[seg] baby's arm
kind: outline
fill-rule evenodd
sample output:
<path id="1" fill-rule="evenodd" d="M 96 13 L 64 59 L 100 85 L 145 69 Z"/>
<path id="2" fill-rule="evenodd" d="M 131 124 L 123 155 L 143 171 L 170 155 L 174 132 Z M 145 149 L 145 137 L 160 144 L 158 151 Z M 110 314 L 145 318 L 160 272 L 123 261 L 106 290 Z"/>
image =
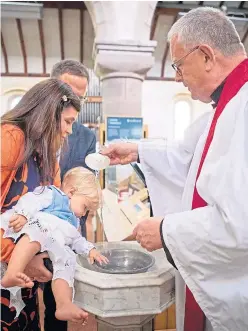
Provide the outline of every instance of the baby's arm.
<path id="1" fill-rule="evenodd" d="M 18 202 L 13 208 L 16 214 L 24 216 L 27 219 L 32 218 L 35 214 L 36 213 L 49 206 L 52 202 L 53 195 L 52 190 L 47 187 L 41 187 L 41 186 L 36 188 L 33 192 L 29 192 L 24 195 L 20 198 Z"/>
<path id="2" fill-rule="evenodd" d="M 74 238 L 73 239 L 71 247 L 77 254 L 82 254 L 85 256 L 89 256 L 89 252 L 95 247 L 92 243 L 88 242 L 84 237 L 83 238 L 79 232 L 78 232 L 77 236 Z"/>
<path id="3" fill-rule="evenodd" d="M 108 263 L 108 259 L 102 255 L 101 255 L 99 251 L 97 251 L 94 245 L 88 241 L 78 233 L 78 236 L 73 240 L 72 247 L 71 245 L 72 250 L 76 251 L 77 254 L 82 254 L 89 257 L 90 258 L 90 262 L 93 264 L 95 260 L 99 262 L 100 263 L 105 262 L 103 263 Z"/>
<path id="4" fill-rule="evenodd" d="M 27 222 L 35 213 L 49 206 L 52 202 L 52 190 L 47 187 L 37 187 L 33 192 L 29 192 L 22 196 L 19 200 L 17 204 L 13 207 L 14 213 L 9 220 L 9 228 L 13 228 L 13 232 L 19 232 Z"/>
<path id="5" fill-rule="evenodd" d="M 27 221 L 26 217 L 21 215 L 15 214 L 10 218 L 9 224 L 9 228 L 13 228 L 13 229 L 14 232 L 18 232 L 22 230 L 23 226 L 27 223 Z"/>

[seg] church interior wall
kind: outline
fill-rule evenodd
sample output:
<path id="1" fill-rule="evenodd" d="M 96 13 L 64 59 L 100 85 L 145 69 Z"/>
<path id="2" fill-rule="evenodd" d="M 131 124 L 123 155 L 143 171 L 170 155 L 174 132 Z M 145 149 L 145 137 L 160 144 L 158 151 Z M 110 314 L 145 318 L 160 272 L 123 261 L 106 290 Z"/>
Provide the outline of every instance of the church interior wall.
<path id="1" fill-rule="evenodd" d="M 188 91 L 183 85 L 172 81 L 158 80 L 145 80 L 142 89 L 142 115 L 144 118 L 144 123 L 148 125 L 148 129 L 149 137 L 154 138 L 160 137 L 171 139 L 175 138 L 175 102 L 178 98 L 185 100 L 189 103 L 191 110 L 190 122 L 194 120 L 204 112 L 211 109 L 211 106 L 197 101 L 191 100 Z M 60 42 L 58 9 L 52 8 L 44 8 L 43 27 L 46 56 L 46 73 L 50 72 L 53 64 L 61 60 L 61 46 Z M 63 21 L 64 57 L 80 61 L 80 10 L 76 9 L 63 9 Z M 28 73 L 42 73 L 42 57 L 37 20 L 21 20 L 27 56 Z M 23 60 L 19 38 L 14 18 L 2 18 L 2 31 L 8 55 L 9 72 L 21 73 L 24 69 Z M 14 94 L 21 94 L 35 84 L 45 78 L 41 77 L 1 77 L 1 114 L 8 110 L 10 101 Z M 148 71 L 147 76 L 159 79 L 161 72 L 161 60 L 165 47 L 166 36 L 164 31 L 168 31 L 173 21 L 173 16 L 161 14 L 157 22 L 157 26 L 154 35 L 154 39 L 158 41 L 154 54 L 155 61 L 153 67 Z M 89 11 L 83 10 L 83 36 L 82 40 L 83 44 L 83 63 L 92 70 L 94 66 L 94 61 L 92 57 L 95 34 Z M 168 53 L 164 69 L 163 76 L 172 79 L 174 74 L 171 65 L 170 55 Z M 5 72 L 5 66 L 3 54 L 1 55 L 1 72 Z"/>
<path id="2" fill-rule="evenodd" d="M 150 138 L 161 138 L 174 139 L 174 105 L 177 98 L 182 98 L 190 102 L 192 113 L 191 121 L 193 121 L 205 111 L 210 110 L 211 106 L 202 103 L 198 101 L 192 101 L 187 89 L 182 86 L 183 85 L 175 82 L 155 81 L 145 80 L 142 89 L 142 114 L 144 121 L 144 123 L 148 125 L 148 133 Z M 2 77 L 1 82 L 1 115 L 8 110 L 8 104 L 10 104 L 12 96 L 23 93 L 40 81 L 47 78 L 37 77 Z M 21 59 L 17 62 L 21 63 Z"/>

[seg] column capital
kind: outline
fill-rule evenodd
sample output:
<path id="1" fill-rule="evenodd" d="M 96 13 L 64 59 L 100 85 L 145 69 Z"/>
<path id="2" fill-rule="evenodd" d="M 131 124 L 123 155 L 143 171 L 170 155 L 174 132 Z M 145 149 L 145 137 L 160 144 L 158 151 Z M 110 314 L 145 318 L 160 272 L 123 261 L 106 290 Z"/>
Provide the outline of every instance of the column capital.
<path id="1" fill-rule="evenodd" d="M 139 52 L 143 53 L 144 52 L 153 53 L 157 45 L 157 41 L 153 40 L 149 40 L 146 42 L 142 42 L 138 40 L 130 40 L 124 41 L 126 40 L 121 40 L 117 42 L 109 40 L 97 40 L 97 38 L 94 42 L 94 53 L 96 54 L 102 51 L 107 51 L 105 50 L 112 51 L 122 51 Z"/>
<path id="2" fill-rule="evenodd" d="M 141 42 L 133 40 L 127 41 L 121 41 L 115 42 L 111 41 L 95 40 L 93 54 L 95 61 L 95 70 L 100 76 L 108 74 L 112 72 L 132 72 L 144 76 L 147 72 L 154 64 L 154 60 L 153 53 L 158 42 L 154 41 Z"/>
<path id="3" fill-rule="evenodd" d="M 108 74 L 107 74 L 101 77 L 101 81 L 105 81 L 109 79 L 117 78 L 122 78 L 126 79 L 127 78 L 131 79 L 135 79 L 142 82 L 144 81 L 144 77 L 138 74 L 130 72 L 113 72 Z"/>

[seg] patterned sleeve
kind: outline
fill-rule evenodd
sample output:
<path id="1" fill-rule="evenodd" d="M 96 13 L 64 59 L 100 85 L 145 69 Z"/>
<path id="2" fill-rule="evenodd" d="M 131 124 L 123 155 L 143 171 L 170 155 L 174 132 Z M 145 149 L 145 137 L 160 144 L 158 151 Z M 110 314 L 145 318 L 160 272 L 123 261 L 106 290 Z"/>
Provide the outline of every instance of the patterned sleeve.
<path id="1" fill-rule="evenodd" d="M 71 246 L 72 250 L 73 250 L 78 254 L 82 254 L 86 256 L 88 256 L 90 251 L 91 250 L 96 247 L 91 243 L 89 242 L 83 237 L 78 233 L 78 236 L 76 238 L 75 237 Z"/>

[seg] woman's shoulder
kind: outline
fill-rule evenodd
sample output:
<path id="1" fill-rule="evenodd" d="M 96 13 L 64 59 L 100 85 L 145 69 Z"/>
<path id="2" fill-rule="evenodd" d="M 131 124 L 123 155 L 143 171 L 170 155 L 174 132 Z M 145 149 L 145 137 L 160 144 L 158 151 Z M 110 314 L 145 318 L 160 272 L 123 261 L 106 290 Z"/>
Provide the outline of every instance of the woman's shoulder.
<path id="1" fill-rule="evenodd" d="M 25 138 L 24 132 L 18 127 L 12 124 L 5 124 L 1 125 L 1 140 L 3 144 L 3 140 L 7 139 L 9 142 L 9 139 L 12 139 L 16 141 L 23 142 Z"/>
<path id="2" fill-rule="evenodd" d="M 16 137 L 21 136 L 19 137 L 24 137 L 24 133 L 22 129 L 15 125 L 11 124 L 2 124 L 1 127 L 1 133 L 4 134 L 12 134 L 16 136 Z"/>

